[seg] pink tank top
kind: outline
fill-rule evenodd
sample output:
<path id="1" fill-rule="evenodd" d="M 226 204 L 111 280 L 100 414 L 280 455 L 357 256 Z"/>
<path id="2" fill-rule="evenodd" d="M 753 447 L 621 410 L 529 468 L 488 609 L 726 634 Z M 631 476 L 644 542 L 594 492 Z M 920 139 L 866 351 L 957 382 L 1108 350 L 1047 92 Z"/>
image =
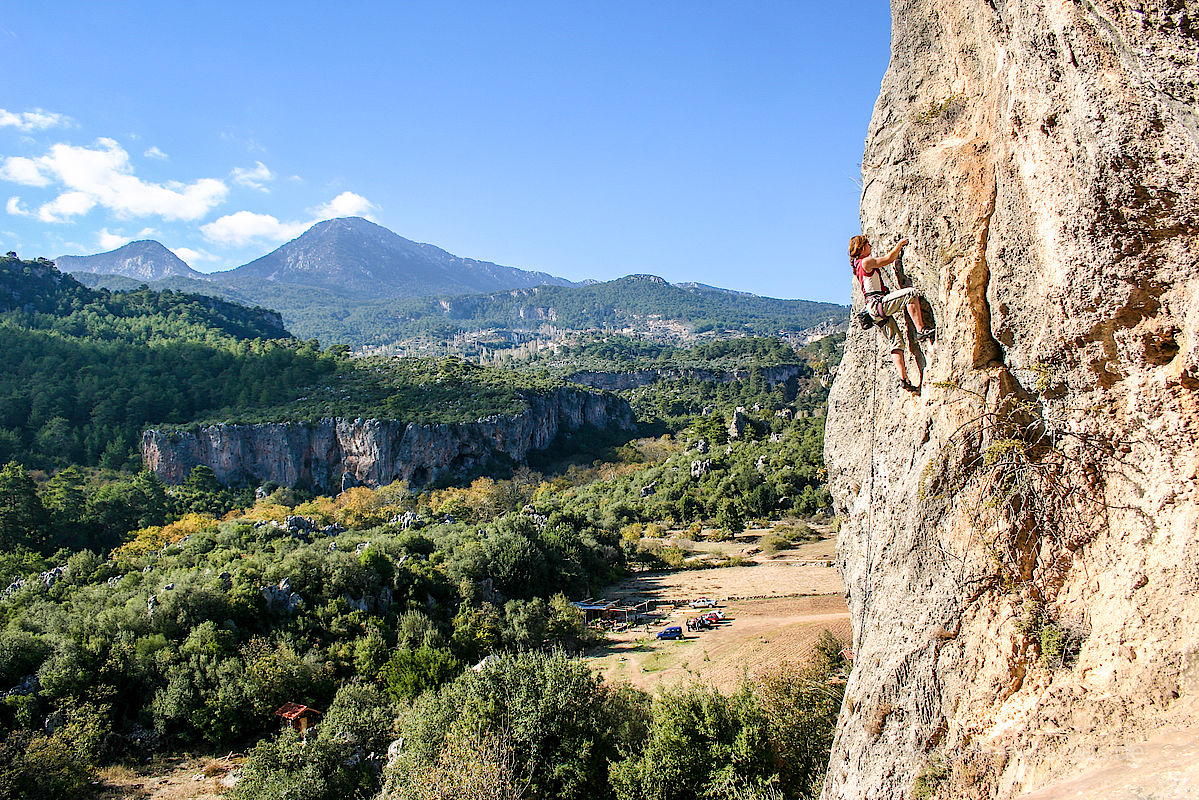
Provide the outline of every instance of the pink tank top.
<path id="1" fill-rule="evenodd" d="M 864 259 L 859 258 L 854 260 L 853 264 L 854 268 L 854 274 L 858 279 L 862 288 L 863 292 L 867 295 L 886 293 L 888 290 L 882 279 L 882 274 L 881 269 L 877 269 L 867 274 L 864 269 Z"/>

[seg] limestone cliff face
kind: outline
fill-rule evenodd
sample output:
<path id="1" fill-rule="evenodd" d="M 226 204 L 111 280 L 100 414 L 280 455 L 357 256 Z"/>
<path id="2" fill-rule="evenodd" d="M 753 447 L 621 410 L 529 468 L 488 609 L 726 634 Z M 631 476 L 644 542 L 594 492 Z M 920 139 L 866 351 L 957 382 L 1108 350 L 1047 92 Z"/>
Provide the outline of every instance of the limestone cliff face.
<path id="1" fill-rule="evenodd" d="M 853 329 L 831 394 L 826 451 L 833 494 L 844 519 L 838 550 L 855 627 L 856 654 L 824 793 L 826 799 L 910 798 L 917 780 L 936 797 L 1011 797 L 1152 750 L 1165 728 L 1194 738 L 1199 680 L 1199 506 L 1196 495 L 1199 369 L 1199 7 L 1197 0 L 892 0 L 892 56 L 868 134 L 863 163 L 862 227 L 880 253 L 904 235 L 912 240 L 902 266 L 909 282 L 922 290 L 940 331 L 937 342 L 916 348 L 925 383 L 918 397 L 898 390 L 889 356 L 875 332 Z M 1199 790 L 1177 779 L 1171 798 Z"/>
<path id="2" fill-rule="evenodd" d="M 630 429 L 635 424 L 629 404 L 618 397 L 562 388 L 548 394 L 527 397 L 528 409 L 516 415 L 486 417 L 470 423 L 438 424 L 372 419 L 325 419 L 318 423 L 222 424 L 203 427 L 196 433 L 149 430 L 143 434 L 142 453 L 146 465 L 167 483 L 180 484 L 196 465 L 208 465 L 225 485 L 258 484 L 269 481 L 288 486 L 303 484 L 325 491 L 338 491 L 344 484 L 378 486 L 402 479 L 415 486 L 484 467 L 493 457 L 506 457 L 522 463 L 530 451 L 546 448 L 560 434 L 588 425 L 604 428 Z"/>

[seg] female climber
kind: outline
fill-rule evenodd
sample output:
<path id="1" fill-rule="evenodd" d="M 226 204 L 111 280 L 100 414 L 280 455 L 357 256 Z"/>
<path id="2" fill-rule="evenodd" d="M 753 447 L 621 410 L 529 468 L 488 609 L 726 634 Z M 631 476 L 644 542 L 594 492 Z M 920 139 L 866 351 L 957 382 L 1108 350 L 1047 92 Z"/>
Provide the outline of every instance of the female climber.
<path id="1" fill-rule="evenodd" d="M 903 336 L 894 316 L 901 313 L 905 307 L 916 325 L 918 339 L 922 341 L 931 339 L 935 332 L 933 328 L 924 326 L 918 291 L 913 286 L 891 292 L 883 281 L 882 267 L 892 263 L 899 259 L 909 240 L 903 239 L 885 257 L 879 258 L 872 257 L 872 247 L 865 236 L 853 236 L 849 244 L 849 254 L 854 273 L 860 284 L 869 310 L 874 320 L 888 340 L 897 369 L 900 384 L 903 389 L 914 392 L 920 388 L 908 380 L 903 352 Z"/>

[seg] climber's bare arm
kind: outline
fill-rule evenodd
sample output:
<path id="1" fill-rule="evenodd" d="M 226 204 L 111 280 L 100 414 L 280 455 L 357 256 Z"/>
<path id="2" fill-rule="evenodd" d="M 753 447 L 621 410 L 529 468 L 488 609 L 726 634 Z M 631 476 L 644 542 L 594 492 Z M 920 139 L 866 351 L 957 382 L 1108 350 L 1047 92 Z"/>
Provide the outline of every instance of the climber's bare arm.
<path id="1" fill-rule="evenodd" d="M 862 262 L 864 271 L 868 274 L 872 273 L 883 266 L 885 266 L 895 262 L 901 254 L 903 249 L 908 243 L 908 239 L 903 239 L 885 256 L 881 258 L 875 258 L 871 256 L 866 256 Z"/>

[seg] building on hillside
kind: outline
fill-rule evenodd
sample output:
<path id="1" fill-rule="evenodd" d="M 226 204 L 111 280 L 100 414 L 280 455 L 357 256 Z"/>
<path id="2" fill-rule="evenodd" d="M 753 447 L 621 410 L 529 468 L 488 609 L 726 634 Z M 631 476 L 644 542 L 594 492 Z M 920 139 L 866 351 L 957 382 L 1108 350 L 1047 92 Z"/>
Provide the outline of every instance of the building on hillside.
<path id="1" fill-rule="evenodd" d="M 289 726 L 301 734 L 301 736 L 306 736 L 309 728 L 316 724 L 316 718 L 321 712 L 300 704 L 290 702 L 285 704 L 275 712 L 276 716 L 281 717 L 285 728 Z"/>

